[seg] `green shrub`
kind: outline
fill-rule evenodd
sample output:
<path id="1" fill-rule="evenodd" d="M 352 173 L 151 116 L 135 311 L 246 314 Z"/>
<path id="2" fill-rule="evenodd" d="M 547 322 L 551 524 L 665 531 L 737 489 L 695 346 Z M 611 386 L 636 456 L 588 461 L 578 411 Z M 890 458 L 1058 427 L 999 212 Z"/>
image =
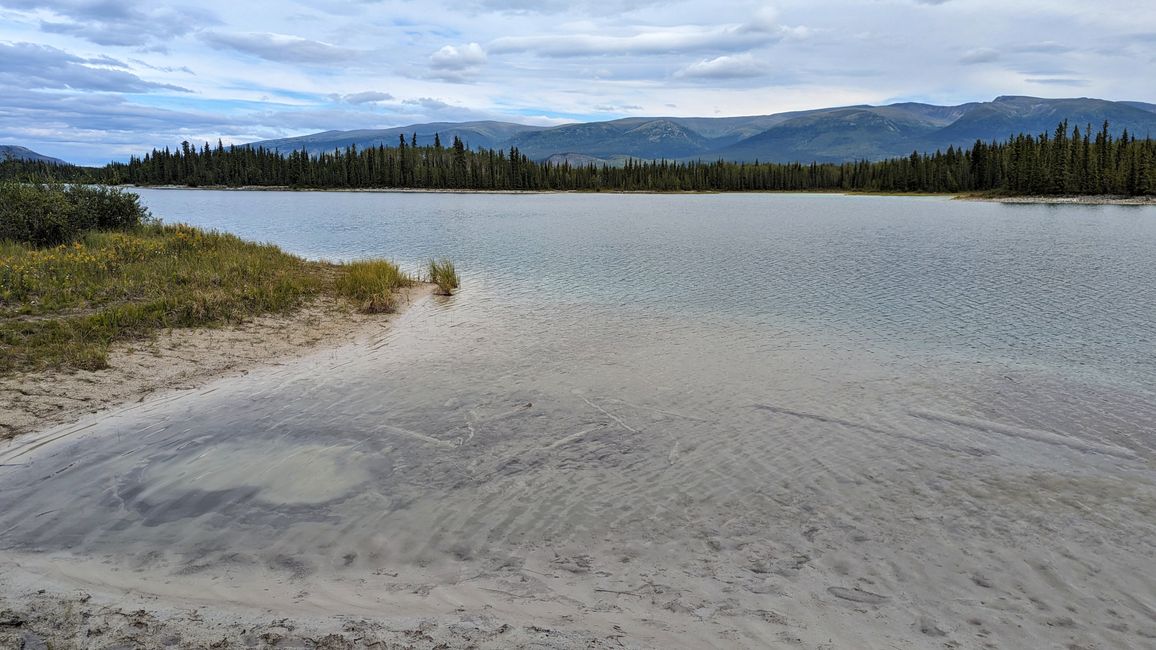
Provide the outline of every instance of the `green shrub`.
<path id="1" fill-rule="evenodd" d="M 430 259 L 428 266 L 428 273 L 429 281 L 437 285 L 437 292 L 441 295 L 451 295 L 453 290 L 460 286 L 460 279 L 451 260 L 444 258 L 440 260 Z"/>
<path id="2" fill-rule="evenodd" d="M 122 230 L 138 226 L 150 220 L 148 210 L 141 206 L 137 195 L 104 187 L 70 186 L 2 182 L 0 186 L 0 239 L 28 244 L 39 247 L 53 246 L 74 241 L 92 230 Z"/>
<path id="3" fill-rule="evenodd" d="M 140 197 L 136 194 L 102 186 L 91 186 L 75 185 L 68 188 L 65 193 L 79 214 L 87 215 L 88 220 L 95 220 L 95 228 L 101 230 L 121 230 L 135 227 L 151 219 L 148 210 L 140 204 Z"/>
<path id="4" fill-rule="evenodd" d="M 12 183 L 2 183 L 0 187 L 0 239 L 26 243 L 36 246 L 49 246 L 72 240 L 93 224 L 77 216 L 75 208 L 61 189 L 47 186 Z"/>

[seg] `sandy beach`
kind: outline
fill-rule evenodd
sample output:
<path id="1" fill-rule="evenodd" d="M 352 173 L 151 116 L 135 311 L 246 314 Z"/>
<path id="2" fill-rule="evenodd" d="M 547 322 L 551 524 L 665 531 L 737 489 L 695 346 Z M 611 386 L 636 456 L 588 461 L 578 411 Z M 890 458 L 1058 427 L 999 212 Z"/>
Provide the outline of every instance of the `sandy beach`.
<path id="1" fill-rule="evenodd" d="M 322 346 L 340 345 L 388 326 L 390 315 L 358 313 L 336 299 L 323 297 L 290 314 L 261 316 L 234 327 L 168 330 L 151 339 L 117 345 L 110 351 L 109 368 L 97 371 L 49 371 L 18 374 L 0 378 L 0 410 L 6 415 L 0 425 L 0 440 L 62 424 L 74 422 L 85 415 L 132 403 L 138 403 L 158 392 L 196 388 L 214 380 L 265 365 L 273 364 Z M 433 292 L 430 284 L 407 289 L 399 302 L 404 306 Z"/>
<path id="2" fill-rule="evenodd" d="M 934 385 L 918 375 L 895 384 L 885 369 L 848 350 L 826 371 L 812 351 L 778 348 L 758 393 L 687 398 L 668 406 L 615 389 L 639 375 L 656 377 L 665 341 L 640 346 L 621 366 L 603 369 L 604 392 L 573 392 L 563 380 L 510 391 L 496 386 L 463 402 L 464 386 L 477 390 L 515 342 L 482 342 L 431 298 L 417 300 L 394 327 L 328 347 L 95 414 L 77 423 L 23 436 L 0 452 L 5 467 L 26 466 L 56 486 L 6 487 L 13 502 L 0 528 L 21 531 L 0 558 L 0 642 L 16 647 L 366 648 L 371 647 L 889 648 L 1142 647 L 1156 641 L 1156 612 L 1148 563 L 1156 518 L 1152 439 L 1123 433 L 1143 430 L 1149 413 L 1120 395 L 1085 393 L 1078 401 L 1035 412 L 1033 426 L 1017 423 L 987 404 L 1040 402 L 1038 377 L 1018 373 L 994 380 L 954 414 L 906 406 L 913 386 Z M 444 417 L 384 417 L 410 393 L 442 407 Z M 702 349 L 716 363 L 696 369 L 708 384 L 727 374 L 740 352 Z M 877 406 L 829 396 L 854 394 L 864 385 L 880 386 Z M 369 392 L 367 382 L 384 372 L 398 377 L 386 393 Z M 480 344 L 488 351 L 473 366 L 455 361 Z M 432 370 L 444 383 L 408 381 Z M 428 345 L 450 333 L 457 337 L 441 349 Z M 336 438 L 316 437 L 329 426 L 341 432 Z"/>

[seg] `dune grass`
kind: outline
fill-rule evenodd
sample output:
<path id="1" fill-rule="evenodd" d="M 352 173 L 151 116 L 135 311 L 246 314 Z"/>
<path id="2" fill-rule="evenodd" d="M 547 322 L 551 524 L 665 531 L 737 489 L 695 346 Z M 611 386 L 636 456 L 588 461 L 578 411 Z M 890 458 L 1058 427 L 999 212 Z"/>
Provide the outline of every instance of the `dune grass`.
<path id="1" fill-rule="evenodd" d="M 341 267 L 341 271 L 334 283 L 337 294 L 350 300 L 366 313 L 392 312 L 396 306 L 396 294 L 398 290 L 413 285 L 415 281 L 400 270 L 396 264 L 386 260 L 372 259 L 352 262 Z"/>
<path id="2" fill-rule="evenodd" d="M 373 312 L 388 311 L 394 308 L 393 292 L 413 282 L 390 261 L 370 260 L 343 265 L 308 261 L 286 253 L 275 246 L 244 241 L 232 235 L 204 231 L 181 225 L 148 224 L 115 232 L 88 232 L 73 242 L 49 248 L 0 240 L 0 374 L 51 368 L 92 370 L 106 367 L 109 346 L 117 341 L 145 338 L 164 328 L 213 327 L 236 323 L 259 314 L 290 312 L 322 294 L 347 297 L 360 309 Z"/>
<path id="3" fill-rule="evenodd" d="M 428 264 L 427 271 L 429 281 L 437 286 L 437 292 L 441 295 L 451 295 L 454 289 L 460 287 L 460 279 L 451 260 L 443 258 L 439 260 L 431 259 Z"/>

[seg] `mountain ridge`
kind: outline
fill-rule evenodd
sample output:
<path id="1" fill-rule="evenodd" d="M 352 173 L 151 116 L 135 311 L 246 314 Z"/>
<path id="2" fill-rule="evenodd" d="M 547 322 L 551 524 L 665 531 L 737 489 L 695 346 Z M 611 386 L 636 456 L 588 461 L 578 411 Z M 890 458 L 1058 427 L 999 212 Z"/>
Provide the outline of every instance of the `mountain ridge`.
<path id="1" fill-rule="evenodd" d="M 59 165 L 68 165 L 66 161 L 39 153 L 25 147 L 17 145 L 0 144 L 0 161 L 10 159 L 33 162 L 42 162 Z"/>
<path id="2" fill-rule="evenodd" d="M 970 102 L 950 107 L 908 101 L 879 106 L 855 105 L 740 117 L 630 117 L 607 121 L 572 123 L 548 127 L 496 121 L 427 123 L 381 129 L 335 131 L 250 143 L 284 153 L 304 149 L 314 155 L 351 146 L 396 146 L 401 136 L 409 143 L 415 134 L 419 145 L 432 144 L 436 133 L 447 147 L 456 136 L 472 149 L 517 149 L 532 160 L 559 160 L 612 163 L 626 159 L 711 160 L 781 162 L 838 162 L 881 159 L 921 152 L 969 147 L 977 140 L 989 142 L 1024 133 L 1053 132 L 1057 124 L 1067 119 L 1071 127 L 1098 129 L 1107 120 L 1116 135 L 1125 130 L 1140 137 L 1156 134 L 1156 105 L 1142 102 L 1114 101 L 1091 98 L 1043 98 L 1009 95 L 986 102 Z"/>

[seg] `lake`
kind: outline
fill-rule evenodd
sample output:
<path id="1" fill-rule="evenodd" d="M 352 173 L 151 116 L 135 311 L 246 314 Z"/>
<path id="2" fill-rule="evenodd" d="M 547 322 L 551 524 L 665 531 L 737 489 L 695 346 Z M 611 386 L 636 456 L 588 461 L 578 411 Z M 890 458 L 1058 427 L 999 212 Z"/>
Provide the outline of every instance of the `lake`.
<path id="1" fill-rule="evenodd" d="M 305 257 L 338 260 L 384 255 L 415 271 L 430 257 L 452 257 L 464 279 L 458 295 L 421 300 L 374 338 L 99 416 L 0 454 L 0 548 L 34 571 L 182 599 L 206 598 L 252 606 L 295 606 L 317 613 L 461 616 L 459 607 L 510 620 L 542 620 L 578 635 L 620 629 L 642 646 L 833 644 L 837 647 L 937 647 L 945 642 L 1021 646 L 1040 639 L 1128 647 L 1156 638 L 1156 536 L 1156 207 L 1011 205 L 920 197 L 743 194 L 667 195 L 244 192 L 146 189 L 139 192 L 155 216 L 271 242 Z"/>

